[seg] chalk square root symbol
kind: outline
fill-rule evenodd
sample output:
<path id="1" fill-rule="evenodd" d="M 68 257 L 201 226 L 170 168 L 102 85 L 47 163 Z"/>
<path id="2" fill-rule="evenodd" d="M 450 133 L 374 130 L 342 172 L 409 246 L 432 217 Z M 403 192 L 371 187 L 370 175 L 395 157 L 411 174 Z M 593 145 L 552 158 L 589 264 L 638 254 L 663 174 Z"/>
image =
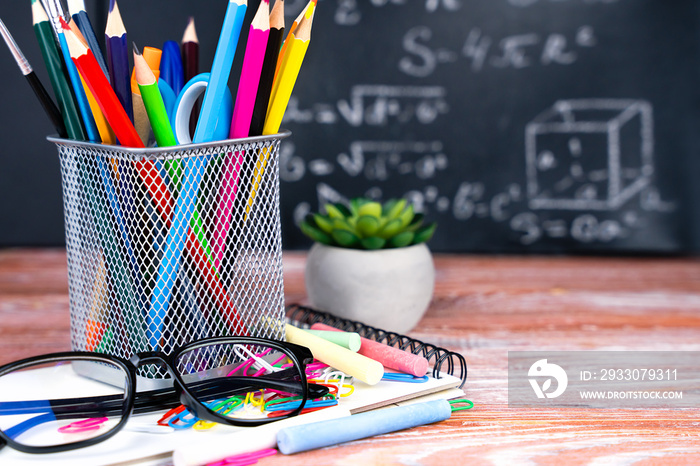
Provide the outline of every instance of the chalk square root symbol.
<path id="1" fill-rule="evenodd" d="M 650 184 L 654 169 L 653 109 L 649 102 L 638 100 L 596 99 L 560 100 L 527 124 L 525 137 L 526 151 L 527 191 L 530 209 L 586 210 L 609 211 L 617 209 Z"/>

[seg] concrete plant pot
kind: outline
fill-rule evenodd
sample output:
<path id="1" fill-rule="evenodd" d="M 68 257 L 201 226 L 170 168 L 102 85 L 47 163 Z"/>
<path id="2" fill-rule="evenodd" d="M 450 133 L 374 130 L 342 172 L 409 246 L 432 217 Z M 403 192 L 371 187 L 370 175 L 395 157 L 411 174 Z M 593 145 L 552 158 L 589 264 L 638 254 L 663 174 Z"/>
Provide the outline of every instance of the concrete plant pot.
<path id="1" fill-rule="evenodd" d="M 309 253 L 305 270 L 306 288 L 310 303 L 313 307 L 347 319 L 359 321 L 365 324 L 392 332 L 403 333 L 410 331 L 422 317 L 431 302 L 435 280 L 435 271 L 431 253 L 424 243 L 403 248 L 368 251 L 333 247 L 315 243 Z"/>

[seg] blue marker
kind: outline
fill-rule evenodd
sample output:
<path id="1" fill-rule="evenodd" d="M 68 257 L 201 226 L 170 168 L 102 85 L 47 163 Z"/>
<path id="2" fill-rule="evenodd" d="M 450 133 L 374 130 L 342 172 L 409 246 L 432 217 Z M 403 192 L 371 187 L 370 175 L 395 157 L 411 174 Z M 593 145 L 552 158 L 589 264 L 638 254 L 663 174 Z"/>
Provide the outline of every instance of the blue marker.
<path id="1" fill-rule="evenodd" d="M 148 318 L 149 344 L 155 350 L 159 349 L 164 323 L 186 240 L 186 235 L 193 212 L 196 206 L 199 188 L 206 162 L 203 157 L 189 157 L 184 160 L 182 187 L 176 203 L 173 221 L 167 236 L 164 254 L 159 270 L 151 301 L 151 307 Z M 201 112 L 193 143 L 213 142 L 219 112 L 219 107 L 224 98 L 233 61 L 247 7 L 247 0 L 229 0 L 228 6 L 212 66 L 210 82 L 205 93 Z"/>

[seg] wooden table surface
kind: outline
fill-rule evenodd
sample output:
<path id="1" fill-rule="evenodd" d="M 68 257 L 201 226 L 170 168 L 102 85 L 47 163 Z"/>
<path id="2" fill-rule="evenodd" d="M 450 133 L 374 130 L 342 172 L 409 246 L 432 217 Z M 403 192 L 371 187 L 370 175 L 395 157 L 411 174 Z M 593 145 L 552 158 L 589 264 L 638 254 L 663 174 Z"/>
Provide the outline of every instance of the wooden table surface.
<path id="1" fill-rule="evenodd" d="M 463 354 L 468 363 L 469 377 L 464 391 L 475 404 L 473 410 L 454 413 L 448 421 L 302 454 L 286 457 L 279 455 L 260 461 L 259 465 L 437 465 L 490 464 L 495 465 L 540 464 L 545 465 L 576 464 L 610 465 L 700 464 L 700 410 L 509 409 L 507 402 L 507 351 L 512 350 L 653 350 L 700 351 L 700 259 L 476 256 L 468 255 L 435 255 L 437 278 L 434 300 L 424 318 L 409 335 Z M 31 355 L 70 349 L 68 301 L 65 252 L 61 250 L 9 250 L 0 250 L 0 364 Z M 288 252 L 284 256 L 286 301 L 304 303 L 304 253 Z"/>

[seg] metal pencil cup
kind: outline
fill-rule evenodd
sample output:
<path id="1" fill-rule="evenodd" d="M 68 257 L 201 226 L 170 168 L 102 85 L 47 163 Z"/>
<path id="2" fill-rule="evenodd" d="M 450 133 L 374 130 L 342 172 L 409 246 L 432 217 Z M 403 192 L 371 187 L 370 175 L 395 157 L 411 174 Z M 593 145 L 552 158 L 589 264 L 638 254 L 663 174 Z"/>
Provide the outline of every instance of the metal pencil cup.
<path id="1" fill-rule="evenodd" d="M 177 346 L 201 338 L 225 335 L 245 335 L 284 339 L 284 306 L 279 195 L 279 171 L 278 158 L 280 141 L 291 133 L 285 132 L 277 135 L 155 149 L 134 149 L 49 138 L 57 146 L 61 165 L 67 249 L 72 345 L 74 350 L 95 351 L 128 358 L 140 351 L 160 350 L 169 353 Z M 166 374 L 156 367 L 143 376 L 154 379 L 164 378 Z"/>

